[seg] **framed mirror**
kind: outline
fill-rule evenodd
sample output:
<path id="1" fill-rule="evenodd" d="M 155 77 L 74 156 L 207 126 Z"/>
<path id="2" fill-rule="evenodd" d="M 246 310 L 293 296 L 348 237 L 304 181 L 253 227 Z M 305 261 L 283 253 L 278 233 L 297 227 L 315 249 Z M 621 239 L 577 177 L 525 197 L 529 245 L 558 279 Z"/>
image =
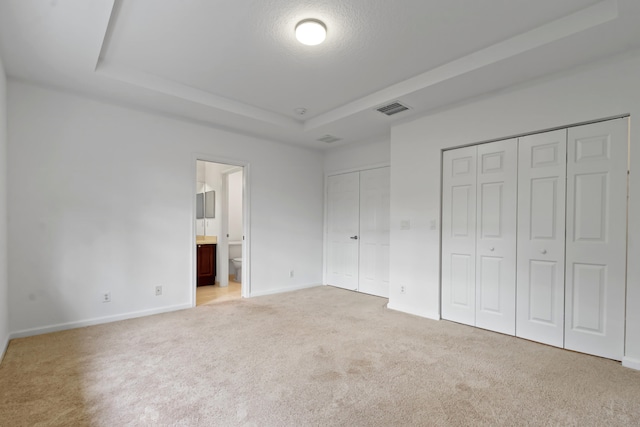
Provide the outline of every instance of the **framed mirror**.
<path id="1" fill-rule="evenodd" d="M 195 185 L 196 199 L 195 226 L 196 236 L 217 236 L 220 232 L 220 213 L 216 214 L 216 209 L 220 209 L 219 203 L 216 199 L 221 194 L 222 184 L 222 170 L 229 167 L 226 165 L 205 161 L 197 160 L 196 165 L 196 187 Z"/>

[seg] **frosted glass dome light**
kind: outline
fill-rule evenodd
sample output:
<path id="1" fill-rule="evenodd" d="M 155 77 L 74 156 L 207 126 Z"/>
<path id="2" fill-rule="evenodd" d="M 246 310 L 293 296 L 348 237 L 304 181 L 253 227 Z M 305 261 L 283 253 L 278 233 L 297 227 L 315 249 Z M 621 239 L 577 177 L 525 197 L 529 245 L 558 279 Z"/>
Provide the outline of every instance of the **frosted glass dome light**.
<path id="1" fill-rule="evenodd" d="M 296 26 L 295 30 L 297 41 L 306 45 L 317 45 L 323 42 L 326 37 L 326 27 L 324 23 L 318 20 L 312 19 L 307 19 L 299 22 Z"/>

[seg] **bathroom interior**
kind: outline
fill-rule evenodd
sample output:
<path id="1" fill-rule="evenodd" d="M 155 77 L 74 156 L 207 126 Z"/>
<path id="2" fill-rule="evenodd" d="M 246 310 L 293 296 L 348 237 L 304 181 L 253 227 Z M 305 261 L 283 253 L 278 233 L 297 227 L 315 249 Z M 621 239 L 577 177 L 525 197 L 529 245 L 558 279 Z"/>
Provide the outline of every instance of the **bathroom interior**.
<path id="1" fill-rule="evenodd" d="M 199 160 L 196 164 L 197 171 L 196 186 L 196 218 L 195 218 L 197 269 L 196 305 L 201 305 L 241 298 L 242 280 L 243 210 L 243 167 Z M 227 233 L 226 246 L 222 235 Z"/>

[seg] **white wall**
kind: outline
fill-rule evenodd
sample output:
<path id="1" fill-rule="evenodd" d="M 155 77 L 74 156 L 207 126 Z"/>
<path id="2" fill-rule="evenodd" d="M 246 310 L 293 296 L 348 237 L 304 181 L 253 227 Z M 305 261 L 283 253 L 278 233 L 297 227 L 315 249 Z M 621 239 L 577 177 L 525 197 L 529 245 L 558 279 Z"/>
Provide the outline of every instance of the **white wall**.
<path id="1" fill-rule="evenodd" d="M 229 205 L 228 226 L 229 242 L 243 242 L 243 179 L 243 170 L 228 174 L 228 201 Z M 228 245 L 228 259 L 238 258 L 242 258 L 242 245 L 234 245 Z M 229 268 L 229 274 L 238 275 L 233 263 L 228 262 Z"/>
<path id="2" fill-rule="evenodd" d="M 242 201 L 243 193 L 243 171 L 238 171 L 228 175 L 228 184 L 229 192 L 228 196 L 229 204 L 229 228 L 228 226 L 229 241 L 242 241 L 243 234 L 243 205 Z"/>
<path id="3" fill-rule="evenodd" d="M 7 254 L 7 156 L 7 83 L 3 65 L 0 57 L 0 361 L 1 361 L 7 346 L 10 332 L 9 323 L 8 275 Z"/>
<path id="4" fill-rule="evenodd" d="M 205 162 L 205 180 L 207 187 L 204 191 L 214 191 L 214 218 L 205 218 L 205 236 L 219 236 L 221 232 L 221 209 L 220 196 L 222 193 L 222 169 L 229 167 L 226 165 L 210 162 Z"/>
<path id="5" fill-rule="evenodd" d="M 17 82 L 10 81 L 8 101 L 9 117 L 9 277 L 10 325 L 14 336 L 190 306 L 193 290 L 195 158 L 199 155 L 248 163 L 251 205 L 251 295 L 264 294 L 320 284 L 322 276 L 322 210 L 323 155 L 317 152 L 254 138 L 125 108 Z M 111 291 L 112 303 L 101 303 L 101 293 Z M 163 296 L 154 297 L 154 285 L 164 285 Z M 296 278 L 288 278 L 292 264 L 296 269 Z"/>
<path id="6" fill-rule="evenodd" d="M 626 343 L 625 365 L 640 369 L 640 262 L 640 222 L 632 220 L 640 217 L 640 152 L 637 148 L 640 143 L 640 52 L 629 55 L 524 86 L 420 119 L 393 128 L 391 136 L 391 222 L 391 280 L 390 307 L 431 318 L 439 318 L 440 285 L 439 280 L 440 252 L 439 218 L 440 214 L 441 150 L 446 148 L 627 113 L 631 113 L 631 156 L 629 230 Z M 400 230 L 400 220 L 409 219 L 413 227 L 409 230 Z M 432 220 L 438 220 L 438 227 L 433 231 L 430 226 Z M 405 295 L 398 292 L 401 285 L 406 287 Z"/>
<path id="7" fill-rule="evenodd" d="M 325 174 L 328 175 L 338 172 L 343 172 L 364 169 L 371 166 L 389 165 L 390 159 L 390 136 L 385 136 L 366 142 L 355 144 L 351 144 L 330 149 L 325 152 L 324 166 Z"/>
<path id="8" fill-rule="evenodd" d="M 202 193 L 210 191 L 214 191 L 215 202 L 214 205 L 214 218 L 210 218 L 196 219 L 196 235 L 214 236 L 219 237 L 221 230 L 221 207 L 222 181 L 222 171 L 229 168 L 229 165 L 222 164 L 204 161 L 197 161 L 196 193 Z"/>
<path id="9" fill-rule="evenodd" d="M 195 190 L 197 194 L 205 193 L 207 185 L 205 181 L 205 168 L 206 170 L 205 162 L 201 161 L 196 161 L 196 186 Z M 205 222 L 204 218 L 199 218 L 198 219 L 196 215 L 195 224 L 196 230 L 195 232 L 197 236 L 205 236 Z M 203 208 L 204 211 L 204 205 Z"/>

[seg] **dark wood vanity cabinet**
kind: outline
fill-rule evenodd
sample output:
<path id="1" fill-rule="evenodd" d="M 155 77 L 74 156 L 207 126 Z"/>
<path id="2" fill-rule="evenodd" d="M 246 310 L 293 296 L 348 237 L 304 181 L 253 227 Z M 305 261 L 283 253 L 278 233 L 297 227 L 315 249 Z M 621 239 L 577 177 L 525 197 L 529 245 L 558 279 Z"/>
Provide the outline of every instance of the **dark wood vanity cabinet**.
<path id="1" fill-rule="evenodd" d="M 216 273 L 216 244 L 197 244 L 197 286 L 210 285 L 214 285 Z"/>

